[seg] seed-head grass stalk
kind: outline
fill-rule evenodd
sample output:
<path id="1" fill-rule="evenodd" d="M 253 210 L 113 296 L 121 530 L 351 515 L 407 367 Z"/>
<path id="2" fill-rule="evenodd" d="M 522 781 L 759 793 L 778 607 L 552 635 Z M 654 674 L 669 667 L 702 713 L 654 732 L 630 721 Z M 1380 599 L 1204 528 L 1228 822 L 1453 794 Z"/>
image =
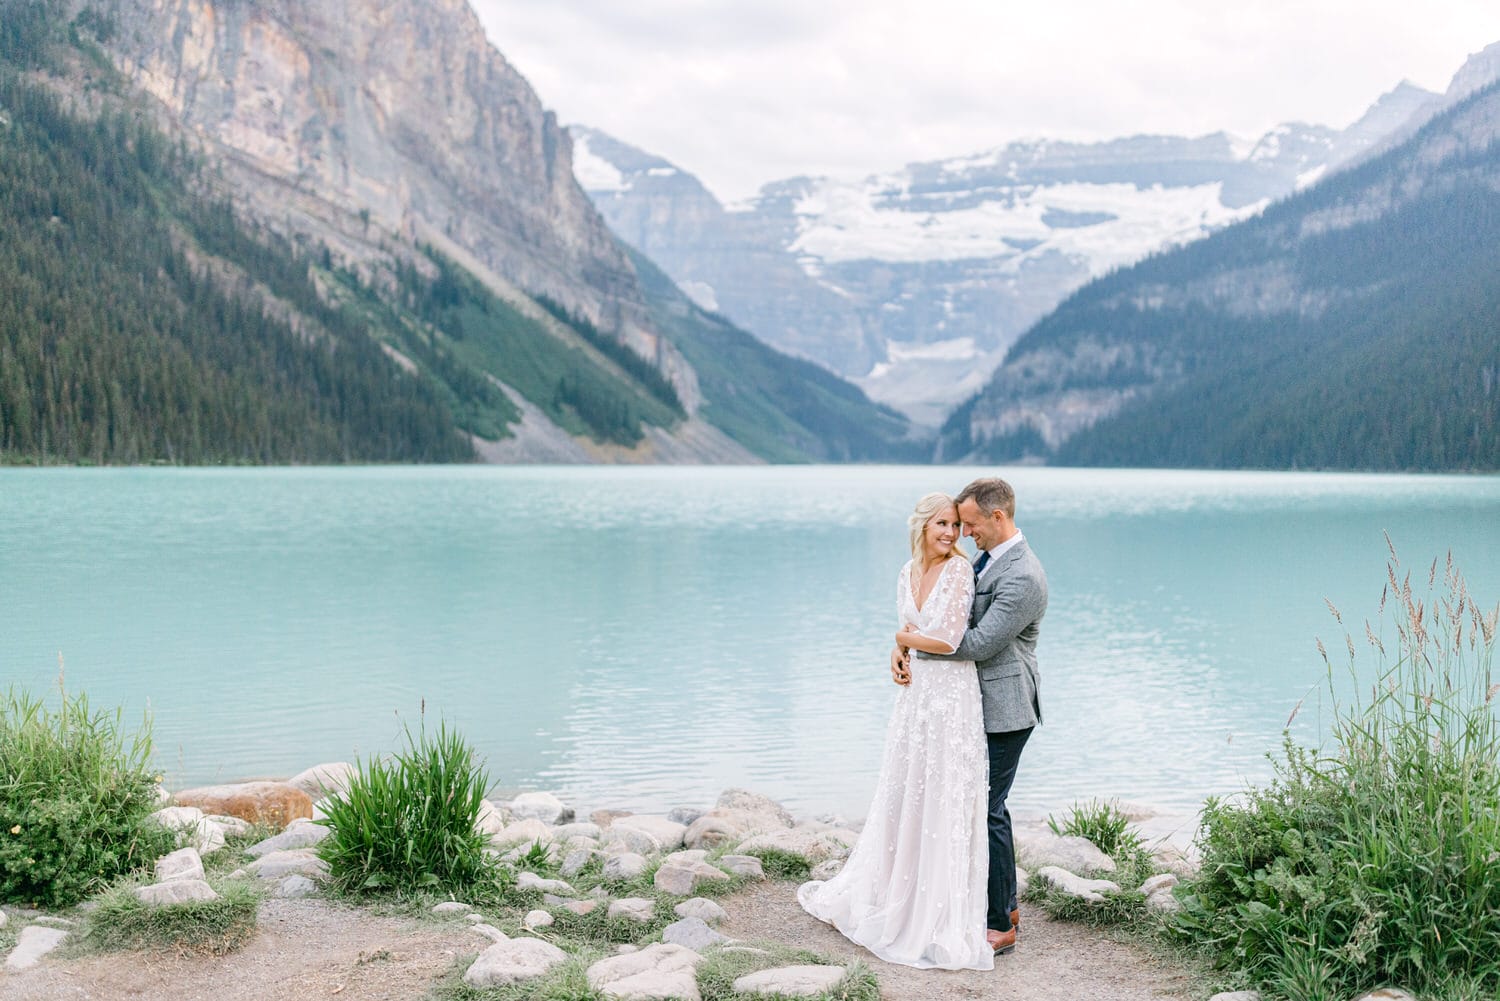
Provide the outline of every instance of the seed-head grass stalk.
<path id="1" fill-rule="evenodd" d="M 1344 635 L 1355 694 L 1340 704 L 1335 670 L 1322 645 L 1334 707 L 1329 744 L 1319 751 L 1296 746 L 1288 735 L 1270 787 L 1248 791 L 1242 803 L 1210 802 L 1204 812 L 1201 876 L 1194 884 L 1180 927 L 1270 991 L 1304 990 L 1315 979 L 1346 995 L 1393 982 L 1424 997 L 1449 998 L 1452 983 L 1481 984 L 1489 997 L 1500 993 L 1500 734 L 1492 667 L 1497 611 L 1477 605 L 1451 560 L 1433 564 L 1415 580 L 1401 568 L 1393 549 L 1381 603 L 1381 624 L 1362 629 L 1373 667 L 1364 667 L 1351 634 Z"/>

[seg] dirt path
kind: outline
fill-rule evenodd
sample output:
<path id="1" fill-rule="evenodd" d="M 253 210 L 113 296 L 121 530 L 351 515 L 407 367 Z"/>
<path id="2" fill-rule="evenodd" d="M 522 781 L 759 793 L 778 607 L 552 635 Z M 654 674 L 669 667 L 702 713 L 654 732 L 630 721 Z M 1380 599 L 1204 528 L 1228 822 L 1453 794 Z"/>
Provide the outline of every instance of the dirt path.
<path id="1" fill-rule="evenodd" d="M 0 996 L 7 1001 L 224 1001 L 286 1001 L 336 998 L 340 1001 L 416 1001 L 449 972 L 457 956 L 478 952 L 486 941 L 461 925 L 417 922 L 409 919 L 374 916 L 362 911 L 315 900 L 267 900 L 261 908 L 258 933 L 244 948 L 226 957 L 177 956 L 167 953 L 116 953 L 75 959 L 48 957 L 39 966 L 19 974 L 0 973 Z"/>
<path id="2" fill-rule="evenodd" d="M 457 957 L 475 954 L 488 943 L 463 925 L 376 916 L 361 910 L 312 899 L 265 901 L 256 937 L 241 950 L 227 957 L 177 956 L 165 953 L 119 953 L 72 958 L 55 955 L 23 974 L 0 974 L 0 997 L 8 1001 L 249 1001 L 419 1001 L 451 971 Z M 813 950 L 843 961 L 861 960 L 875 971 L 886 998 L 895 1001 L 1012 1001 L 1144 1001 L 1190 997 L 1186 976 L 1086 926 L 1050 921 L 1037 910 L 1023 908 L 1023 943 L 991 972 L 921 971 L 883 963 L 799 909 L 790 882 L 761 883 L 721 901 L 730 915 L 719 930 L 736 939 L 782 943 Z"/>
<path id="3" fill-rule="evenodd" d="M 882 996 L 893 1001 L 956 1001 L 963 998 L 996 1001 L 1149 1001 L 1153 999 L 1190 997 L 1186 975 L 1160 965 L 1140 951 L 1111 940 L 1106 933 L 1081 925 L 1048 920 L 1040 911 L 1023 905 L 1021 942 L 1013 953 L 996 959 L 996 969 L 988 972 L 918 970 L 883 962 L 799 908 L 790 883 L 764 883 L 721 902 L 730 915 L 719 930 L 735 938 L 770 941 L 812 950 L 846 961 L 861 960 L 874 971 L 882 987 Z"/>

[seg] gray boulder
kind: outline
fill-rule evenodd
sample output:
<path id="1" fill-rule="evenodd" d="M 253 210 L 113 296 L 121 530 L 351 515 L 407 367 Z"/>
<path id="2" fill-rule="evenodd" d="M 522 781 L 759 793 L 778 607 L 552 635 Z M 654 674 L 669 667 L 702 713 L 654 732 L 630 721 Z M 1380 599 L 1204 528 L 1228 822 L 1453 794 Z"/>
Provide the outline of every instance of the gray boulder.
<path id="1" fill-rule="evenodd" d="M 733 854 L 721 856 L 718 860 L 718 866 L 729 873 L 747 878 L 761 880 L 765 878 L 763 864 L 760 858 L 750 855 Z"/>
<path id="2" fill-rule="evenodd" d="M 565 842 L 574 837 L 583 837 L 596 841 L 602 836 L 602 830 L 598 825 L 591 822 L 574 822 L 561 825 L 555 828 L 553 835 L 556 839 Z"/>
<path id="3" fill-rule="evenodd" d="M 1018 863 L 1032 869 L 1047 867 L 1060 867 L 1074 873 L 1113 872 L 1116 868 L 1115 862 L 1084 837 L 1055 835 L 1049 831 L 1030 831 L 1024 833 L 1017 831 L 1016 854 Z"/>
<path id="4" fill-rule="evenodd" d="M 690 949 L 669 943 L 658 943 L 632 953 L 615 956 L 598 961 L 587 969 L 587 978 L 590 986 L 611 998 L 678 999 L 682 1001 L 702 1001 L 694 971 L 702 956 Z"/>
<path id="5" fill-rule="evenodd" d="M 608 858 L 603 866 L 602 875 L 605 880 L 616 881 L 625 881 L 636 878 L 644 873 L 648 863 L 645 857 L 636 853 L 628 852 Z"/>
<path id="6" fill-rule="evenodd" d="M 687 827 L 703 815 L 705 811 L 697 808 L 685 807 L 675 807 L 666 814 L 667 819 Z"/>
<path id="7" fill-rule="evenodd" d="M 567 956 L 560 948 L 542 940 L 531 938 L 518 938 L 495 943 L 481 953 L 465 973 L 463 979 L 466 984 L 479 989 L 503 986 L 540 977 L 553 967 L 565 961 Z"/>
<path id="8" fill-rule="evenodd" d="M 783 852 L 799 856 L 814 864 L 831 859 L 841 859 L 848 856 L 853 838 L 845 836 L 846 832 L 830 830 L 818 831 L 805 828 L 794 828 L 772 831 L 754 836 L 742 842 L 737 849 L 739 853 L 753 855 L 759 852 L 772 851 Z"/>
<path id="9" fill-rule="evenodd" d="M 470 931 L 483 936 L 492 942 L 499 943 L 509 941 L 508 936 L 497 928 L 481 920 L 468 925 Z"/>
<path id="10" fill-rule="evenodd" d="M 529 871 L 523 871 L 516 876 L 516 885 L 518 889 L 534 890 L 562 896 L 572 897 L 577 895 L 577 891 L 568 883 L 562 880 L 547 879 Z"/>
<path id="11" fill-rule="evenodd" d="M 1157 892 L 1164 889 L 1169 889 L 1177 885 L 1179 881 L 1177 875 L 1170 873 L 1158 873 L 1145 880 L 1139 888 L 1139 892 L 1148 897 Z"/>
<path id="12" fill-rule="evenodd" d="M 510 802 L 509 809 L 517 817 L 523 819 L 535 819 L 549 826 L 572 821 L 575 812 L 561 802 L 558 798 L 547 792 L 522 793 Z"/>
<path id="13" fill-rule="evenodd" d="M 567 852 L 560 866 L 560 875 L 570 878 L 581 872 L 596 856 L 602 854 L 593 848 L 576 848 Z"/>
<path id="14" fill-rule="evenodd" d="M 625 918 L 643 923 L 648 923 L 653 919 L 655 912 L 655 902 L 645 898 L 636 898 L 632 897 L 619 899 L 610 904 L 607 913 L 608 918 Z"/>
<path id="15" fill-rule="evenodd" d="M 618 854 L 627 852 L 648 856 L 660 854 L 663 850 L 662 842 L 649 831 L 641 827 L 624 824 L 625 818 L 618 818 L 602 834 L 600 842 L 605 851 L 611 854 Z"/>
<path id="16" fill-rule="evenodd" d="M 531 931 L 553 925 L 555 921 L 554 917 L 545 910 L 536 909 L 528 912 L 524 917 L 522 923 L 524 928 Z"/>
<path id="17" fill-rule="evenodd" d="M 432 913 L 441 915 L 452 914 L 465 914 L 473 909 L 468 904 L 456 901 L 444 901 L 435 905 L 431 908 Z"/>
<path id="18" fill-rule="evenodd" d="M 158 882 L 164 882 L 175 879 L 183 879 L 204 880 L 205 872 L 200 853 L 194 847 L 184 847 L 159 858 L 155 865 L 155 874 Z"/>
<path id="19" fill-rule="evenodd" d="M 731 788 L 722 792 L 716 803 L 715 810 L 738 811 L 772 817 L 777 821 L 777 826 L 792 827 L 795 822 L 791 814 L 778 802 L 765 796 L 737 788 Z"/>
<path id="20" fill-rule="evenodd" d="M 21 929 L 16 943 L 6 958 L 5 968 L 10 971 L 19 971 L 31 968 L 39 963 L 43 957 L 57 948 L 65 941 L 69 934 L 67 930 L 36 925 L 30 925 Z"/>
<path id="21" fill-rule="evenodd" d="M 245 852 L 253 857 L 261 857 L 273 852 L 307 848 L 317 845 L 331 835 L 331 828 L 305 819 L 299 819 L 292 822 L 280 833 L 259 842 L 247 848 Z"/>
<path id="22" fill-rule="evenodd" d="M 306 793 L 315 802 L 332 793 L 342 793 L 347 789 L 356 772 L 355 766 L 347 762 L 330 762 L 312 766 L 289 779 L 286 783 Z"/>
<path id="23" fill-rule="evenodd" d="M 552 830 L 543 822 L 534 818 L 525 818 L 509 824 L 498 831 L 490 834 L 490 844 L 497 848 L 503 848 L 515 845 L 529 845 L 539 841 L 546 843 L 552 840 Z"/>
<path id="24" fill-rule="evenodd" d="M 1103 893 L 1119 893 L 1121 888 L 1111 881 L 1086 879 L 1058 866 L 1045 866 L 1036 872 L 1036 878 L 1044 881 L 1066 894 L 1091 902 L 1099 903 L 1104 901 Z"/>
<path id="25" fill-rule="evenodd" d="M 150 906 L 156 907 L 195 902 L 203 902 L 218 899 L 218 895 L 203 879 L 177 878 L 169 881 L 135 888 L 133 892 L 137 899 Z"/>
<path id="26" fill-rule="evenodd" d="M 679 862 L 661 865 L 656 871 L 653 881 L 656 889 L 674 896 L 689 897 L 705 882 L 728 881 L 731 877 L 721 870 L 705 862 Z"/>
<path id="27" fill-rule="evenodd" d="M 695 917 L 711 925 L 716 924 L 727 917 L 727 912 L 717 903 L 706 898 L 698 897 L 678 903 L 673 910 L 680 917 Z"/>
<path id="28" fill-rule="evenodd" d="M 295 849 L 272 852 L 253 861 L 246 866 L 247 870 L 262 879 L 271 880 L 295 874 L 317 879 L 327 879 L 329 875 L 328 863 L 318 856 L 316 852 L 308 849 Z"/>
<path id="29" fill-rule="evenodd" d="M 663 942 L 684 946 L 698 952 L 713 945 L 728 941 L 726 937 L 711 929 L 705 921 L 698 917 L 689 916 L 669 925 L 663 930 L 662 937 Z"/>
<path id="30" fill-rule="evenodd" d="M 303 875 L 293 874 L 282 879 L 277 885 L 272 896 L 283 899 L 299 899 L 314 896 L 317 892 L 317 885 L 310 879 Z"/>
<path id="31" fill-rule="evenodd" d="M 648 834 L 661 846 L 660 850 L 671 850 L 683 847 L 683 837 L 688 827 L 670 820 L 663 816 L 643 815 L 633 815 L 618 818 L 611 824 L 611 831 L 618 834 L 624 829 L 632 829 L 642 831 Z"/>
<path id="32" fill-rule="evenodd" d="M 232 836 L 237 837 L 246 835 L 252 830 L 253 826 L 249 821 L 243 818 L 222 814 L 205 815 L 203 819 L 212 823 L 221 828 L 227 837 Z"/>
<path id="33" fill-rule="evenodd" d="M 743 976 L 732 982 L 735 993 L 772 995 L 789 997 L 814 996 L 830 991 L 846 976 L 846 968 L 835 966 L 813 965 L 798 965 L 764 970 Z"/>

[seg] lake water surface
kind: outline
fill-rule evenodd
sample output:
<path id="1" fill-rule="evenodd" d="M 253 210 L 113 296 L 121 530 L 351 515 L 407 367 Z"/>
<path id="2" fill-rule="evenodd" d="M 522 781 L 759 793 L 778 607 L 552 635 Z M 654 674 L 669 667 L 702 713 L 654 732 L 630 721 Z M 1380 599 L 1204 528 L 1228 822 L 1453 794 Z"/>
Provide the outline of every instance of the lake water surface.
<path id="1" fill-rule="evenodd" d="M 498 787 L 551 789 L 581 808 L 707 805 L 724 786 L 746 786 L 784 800 L 797 812 L 863 814 L 873 783 L 893 691 L 885 662 L 895 627 L 895 576 L 907 556 L 905 518 L 916 497 L 933 488 L 954 492 L 981 469 L 831 466 L 738 468 L 475 468 L 0 470 L 0 686 L 55 687 L 61 652 L 69 688 L 84 688 L 96 705 L 124 704 L 129 721 L 153 713 L 159 763 L 173 786 L 280 773 L 400 747 L 403 725 L 441 718 L 458 725 L 483 752 Z M 1039 652 L 1045 720 L 1025 754 L 1013 799 L 1024 814 L 1065 807 L 1076 798 L 1113 795 L 1182 809 L 1265 776 L 1292 706 L 1312 692 L 1293 729 L 1314 741 L 1325 671 L 1314 641 L 1344 647 L 1325 597 L 1355 623 L 1375 615 L 1385 577 L 1386 531 L 1423 585 L 1430 562 L 1450 550 L 1487 608 L 1500 601 L 1500 478 L 1029 469 L 1004 470 L 1019 492 L 1018 522 L 1046 567 L 1052 592 Z"/>

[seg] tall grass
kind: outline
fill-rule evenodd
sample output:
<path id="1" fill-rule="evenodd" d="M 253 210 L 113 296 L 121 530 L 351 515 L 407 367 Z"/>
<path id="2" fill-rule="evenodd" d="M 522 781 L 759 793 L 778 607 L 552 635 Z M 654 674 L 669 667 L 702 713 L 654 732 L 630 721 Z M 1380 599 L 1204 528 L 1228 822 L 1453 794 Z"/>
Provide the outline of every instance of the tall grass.
<path id="1" fill-rule="evenodd" d="M 1319 751 L 1297 746 L 1287 737 L 1270 787 L 1250 791 L 1241 802 L 1211 801 L 1205 810 L 1201 841 L 1203 871 L 1190 890 L 1180 928 L 1260 987 L 1287 998 L 1341 997 L 1393 983 L 1426 998 L 1500 997 L 1500 728 L 1492 666 L 1498 610 L 1482 611 L 1449 558 L 1440 575 L 1436 560 L 1414 589 L 1411 574 L 1403 573 L 1393 549 L 1379 609 L 1381 628 L 1364 623 L 1364 643 L 1375 668 L 1364 673 L 1354 636 L 1344 637 L 1356 694 L 1334 709 L 1330 744 Z M 1337 674 L 1320 641 L 1332 692 Z"/>
<path id="2" fill-rule="evenodd" d="M 484 851 L 488 842 L 476 827 L 488 778 L 464 737 L 442 724 L 434 737 L 423 729 L 415 736 L 407 730 L 407 748 L 389 760 L 374 757 L 361 764 L 346 791 L 326 797 L 323 804 L 331 834 L 320 843 L 320 855 L 328 862 L 334 889 L 347 893 L 374 891 L 409 894 L 425 891 L 463 892 L 492 889 L 502 877 L 502 870 Z"/>
<path id="3" fill-rule="evenodd" d="M 0 901 L 61 907 L 72 905 L 123 874 L 146 865 L 172 848 L 173 835 L 144 820 L 156 808 L 155 777 L 151 767 L 152 746 L 149 717 L 135 732 L 126 733 L 120 710 L 94 711 L 83 693 L 62 692 L 56 712 L 22 689 L 12 687 L 0 700 Z"/>

